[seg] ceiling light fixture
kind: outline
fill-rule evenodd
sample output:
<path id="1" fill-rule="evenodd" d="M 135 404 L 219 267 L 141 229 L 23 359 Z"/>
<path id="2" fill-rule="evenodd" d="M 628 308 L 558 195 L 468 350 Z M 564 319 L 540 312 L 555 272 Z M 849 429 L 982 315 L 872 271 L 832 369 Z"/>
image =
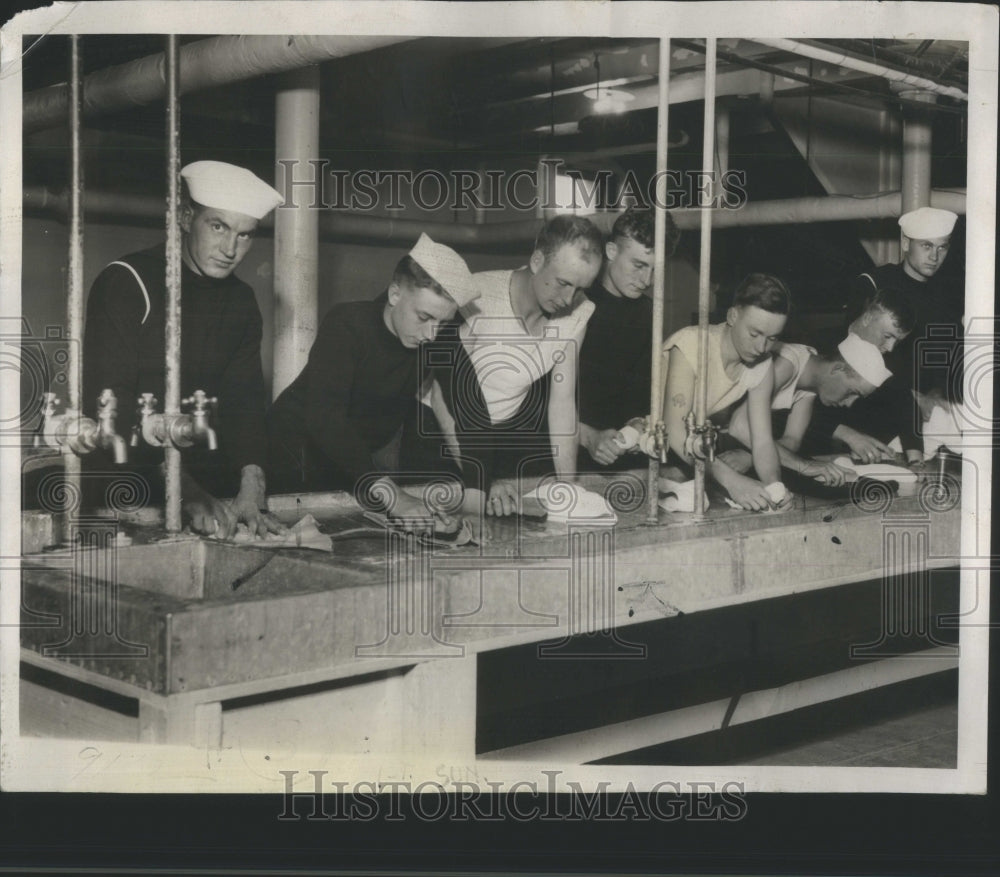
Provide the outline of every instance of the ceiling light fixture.
<path id="1" fill-rule="evenodd" d="M 600 64 L 599 55 L 595 53 L 594 58 L 594 65 L 596 73 L 596 83 L 595 88 L 584 91 L 583 95 L 594 102 L 594 112 L 598 114 L 614 114 L 624 112 L 629 102 L 634 101 L 634 95 L 629 92 L 618 89 L 602 88 L 600 80 Z"/>

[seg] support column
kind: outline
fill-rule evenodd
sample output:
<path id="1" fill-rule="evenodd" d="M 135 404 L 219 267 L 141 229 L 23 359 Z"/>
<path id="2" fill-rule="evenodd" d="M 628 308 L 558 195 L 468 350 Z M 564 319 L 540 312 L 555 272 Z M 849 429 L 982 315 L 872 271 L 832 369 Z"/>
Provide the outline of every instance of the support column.
<path id="1" fill-rule="evenodd" d="M 903 129 L 901 189 L 902 195 L 902 214 L 923 206 L 928 206 L 930 202 L 931 182 L 931 153 L 932 133 L 930 112 L 912 108 L 904 110 Z M 899 94 L 900 98 L 934 104 L 936 98 L 933 93 L 921 91 L 906 91 Z"/>
<path id="2" fill-rule="evenodd" d="M 272 386 L 272 398 L 276 398 L 301 372 L 316 336 L 318 316 L 318 232 L 319 210 L 312 206 L 318 199 L 306 197 L 301 193 L 294 200 L 296 207 L 278 208 L 275 213 L 274 336 Z M 276 162 L 285 162 L 277 172 L 276 187 L 285 192 L 296 191 L 288 179 L 282 189 L 281 174 L 293 174 L 292 180 L 301 181 L 309 174 L 321 174 L 320 165 L 309 163 L 319 158 L 320 71 L 316 65 L 284 74 L 276 98 Z M 323 185 L 320 178 L 313 181 L 317 187 Z"/>

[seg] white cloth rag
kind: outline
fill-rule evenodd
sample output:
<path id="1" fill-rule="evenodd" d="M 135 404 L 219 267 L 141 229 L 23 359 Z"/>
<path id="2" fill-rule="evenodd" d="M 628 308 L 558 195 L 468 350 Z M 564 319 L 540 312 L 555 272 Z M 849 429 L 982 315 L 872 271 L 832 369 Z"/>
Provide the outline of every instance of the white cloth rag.
<path id="1" fill-rule="evenodd" d="M 245 524 L 239 523 L 232 541 L 237 544 L 259 545 L 271 548 L 306 548 L 331 552 L 333 548 L 331 537 L 320 532 L 315 518 L 310 514 L 306 514 L 284 533 L 279 534 L 267 532 L 262 536 L 251 536 Z"/>
<path id="2" fill-rule="evenodd" d="M 542 484 L 524 495 L 523 499 L 535 499 L 546 509 L 548 521 L 557 523 L 572 522 L 608 526 L 617 523 L 618 517 L 602 495 L 584 488 L 577 484 L 559 481 L 550 481 Z"/>
<path id="3" fill-rule="evenodd" d="M 694 480 L 679 482 L 661 476 L 658 482 L 659 491 L 661 495 L 659 506 L 667 512 L 694 512 Z M 709 503 L 707 495 L 704 495 L 704 510 L 708 509 Z"/>

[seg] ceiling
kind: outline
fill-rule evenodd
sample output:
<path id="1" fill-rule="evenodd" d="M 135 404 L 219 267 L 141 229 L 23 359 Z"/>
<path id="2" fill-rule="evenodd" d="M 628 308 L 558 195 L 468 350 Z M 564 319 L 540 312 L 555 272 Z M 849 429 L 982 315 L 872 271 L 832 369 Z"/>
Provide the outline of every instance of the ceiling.
<path id="1" fill-rule="evenodd" d="M 620 168 L 646 164 L 655 153 L 658 47 L 656 39 L 481 39 L 432 37 L 414 40 L 321 64 L 321 152 L 346 168 L 370 165 L 390 157 L 397 168 L 402 154 L 410 167 L 467 165 L 471 152 L 481 161 L 491 156 L 558 154 Z M 719 100 L 734 112 L 734 136 L 767 137 L 774 123 L 761 96 L 761 82 L 773 73 L 775 100 L 791 96 L 831 96 L 861 105 L 902 106 L 885 80 L 805 58 L 743 39 L 719 40 L 718 87 Z M 274 98 L 281 78 L 271 75 L 183 96 L 181 107 L 182 156 L 230 158 L 261 168 L 273 166 Z M 90 181 L 144 176 L 141 158 L 121 168 L 115 158 L 126 148 L 161 164 L 165 134 L 163 105 L 157 104 L 90 120 L 86 124 Z M 821 40 L 814 44 L 961 88 L 967 87 L 968 43 L 942 40 Z M 670 133 L 672 162 L 699 161 L 704 59 L 703 40 L 672 40 Z M 84 36 L 81 48 L 84 74 L 163 51 L 163 36 Z M 66 81 L 68 41 L 65 37 L 46 37 L 31 43 L 24 65 L 24 91 Z M 26 137 L 26 176 L 57 181 L 62 175 L 66 134 L 58 128 Z M 620 112 L 600 113 L 587 93 L 599 84 L 629 97 Z M 950 130 L 963 126 L 965 104 L 939 97 L 935 123 Z"/>

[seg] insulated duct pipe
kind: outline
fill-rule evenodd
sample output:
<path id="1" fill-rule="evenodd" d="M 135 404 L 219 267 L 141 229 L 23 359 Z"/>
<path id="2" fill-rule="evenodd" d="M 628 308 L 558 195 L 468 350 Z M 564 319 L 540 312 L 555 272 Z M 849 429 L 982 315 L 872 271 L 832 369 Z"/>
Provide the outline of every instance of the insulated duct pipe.
<path id="1" fill-rule="evenodd" d="M 302 199 L 296 206 L 276 210 L 274 216 L 274 315 L 273 394 L 274 399 L 295 379 L 305 366 L 317 331 L 318 309 L 318 222 L 320 213 Z M 276 157 L 281 169 L 276 169 L 276 186 L 284 179 L 284 192 L 292 191 L 291 181 L 297 179 L 297 169 L 307 168 L 318 177 L 320 171 L 309 162 L 319 155 L 320 75 L 317 65 L 284 74 L 276 96 Z"/>
<path id="2" fill-rule="evenodd" d="M 650 382 L 650 426 L 657 435 L 665 436 L 665 432 L 656 430 L 656 426 L 662 419 L 661 365 L 666 257 L 665 252 L 665 211 L 658 208 L 655 210 L 652 339 Z M 659 190 L 657 200 L 661 203 L 666 203 L 666 175 L 667 165 L 670 62 L 671 58 L 669 38 L 663 37 L 660 41 L 658 74 L 659 96 L 657 120 L 656 165 Z M 658 491 L 659 459 L 653 457 L 649 461 L 647 483 L 647 523 L 654 524 L 658 522 Z"/>
<path id="3" fill-rule="evenodd" d="M 778 38 L 755 38 L 753 42 L 870 75 L 875 76 L 916 89 L 931 92 L 959 100 L 968 100 L 968 93 L 956 87 L 941 85 L 929 79 L 889 68 L 883 65 L 855 58 L 840 51 L 817 47 L 793 40 Z"/>
<path id="4" fill-rule="evenodd" d="M 543 222 L 535 219 L 483 224 L 396 219 L 329 210 L 319 214 L 319 237 L 325 241 L 411 246 L 423 231 L 437 241 L 453 247 L 489 250 L 517 246 L 533 242 Z M 903 213 L 901 193 L 897 191 L 868 196 L 816 196 L 755 202 L 738 209 L 718 208 L 711 211 L 713 228 L 749 227 L 897 218 Z M 159 225 L 163 220 L 163 201 L 155 197 L 131 195 L 88 189 L 84 197 L 86 215 L 94 219 L 138 221 L 142 224 Z M 65 221 L 68 214 L 68 194 L 41 187 L 26 187 L 22 194 L 25 215 L 49 216 Z M 966 195 L 963 189 L 931 190 L 930 205 L 962 215 L 966 214 Z M 680 230 L 692 230 L 699 227 L 702 210 L 694 208 L 670 209 L 671 216 Z M 609 232 L 618 214 L 600 213 L 587 217 L 605 232 Z M 264 232 L 270 227 L 272 220 L 266 219 L 260 225 Z"/>
<path id="5" fill-rule="evenodd" d="M 179 64 L 182 71 L 179 81 L 179 92 L 183 94 L 242 81 L 264 75 L 288 71 L 406 41 L 412 38 L 393 36 L 243 36 L 214 37 L 187 44 L 179 50 Z M 92 73 L 84 79 L 83 114 L 88 118 L 150 104 L 163 99 L 166 93 L 165 54 L 161 53 Z M 25 134 L 61 124 L 66 116 L 69 99 L 67 85 L 61 84 L 30 92 L 24 96 L 22 107 L 22 129 Z"/>
<path id="6" fill-rule="evenodd" d="M 698 305 L 698 367 L 695 384 L 694 408 L 696 425 L 701 428 L 708 418 L 707 407 L 708 338 L 710 303 L 710 280 L 712 216 L 714 210 L 706 208 L 701 211 L 700 224 L 700 251 Z M 708 181 L 708 205 L 714 204 L 715 187 L 712 180 L 715 158 L 714 153 L 715 130 L 716 38 L 706 38 L 702 171 Z M 695 457 L 694 512 L 696 519 L 704 519 L 704 507 L 706 466 L 703 458 Z"/>

